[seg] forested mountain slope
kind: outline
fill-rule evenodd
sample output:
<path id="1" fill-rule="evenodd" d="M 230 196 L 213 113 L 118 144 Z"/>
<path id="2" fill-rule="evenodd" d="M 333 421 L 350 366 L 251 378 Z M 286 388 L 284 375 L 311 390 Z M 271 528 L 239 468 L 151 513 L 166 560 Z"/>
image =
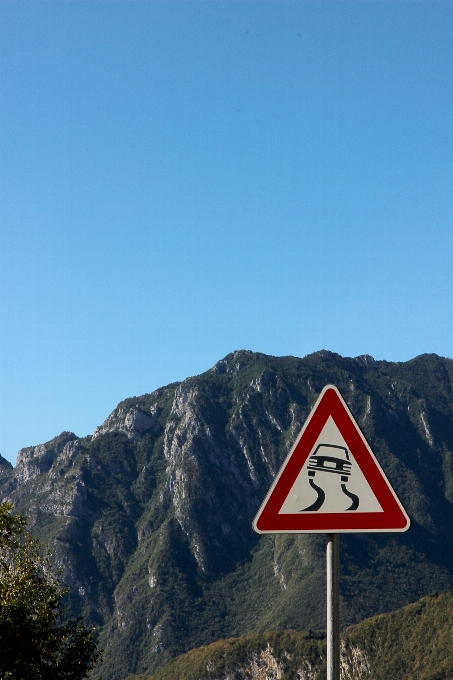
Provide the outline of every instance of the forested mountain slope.
<path id="1" fill-rule="evenodd" d="M 374 617 L 347 629 L 341 635 L 340 661 L 342 678 L 350 680 L 451 680 L 453 676 L 452 640 L 453 636 L 453 593 L 440 595 L 436 593 L 395 612 Z M 307 632 L 285 631 L 219 641 L 191 651 L 173 660 L 152 676 L 130 676 L 127 680 L 253 680 L 323 680 L 326 676 L 326 641 L 322 632 Z"/>
<path id="2" fill-rule="evenodd" d="M 341 537 L 341 577 L 343 626 L 375 614 L 396 609 L 432 591 L 453 590 L 453 388 L 453 361 L 428 354 L 404 363 L 378 362 L 367 356 L 350 359 L 323 350 L 302 359 L 239 351 L 227 356 L 206 373 L 122 402 L 92 436 L 80 439 L 67 431 L 46 444 L 21 450 L 14 469 L 0 459 L 0 498 L 12 501 L 18 511 L 29 515 L 31 530 L 49 545 L 67 584 L 72 587 L 71 606 L 101 627 L 101 640 L 106 652 L 101 674 L 115 680 L 132 673 L 150 673 L 176 655 L 219 639 L 285 629 L 322 629 L 325 624 L 324 536 L 297 535 L 260 537 L 252 532 L 251 521 L 273 478 L 324 384 L 336 383 L 371 444 L 381 464 L 410 515 L 413 529 L 404 535 L 359 534 Z"/>

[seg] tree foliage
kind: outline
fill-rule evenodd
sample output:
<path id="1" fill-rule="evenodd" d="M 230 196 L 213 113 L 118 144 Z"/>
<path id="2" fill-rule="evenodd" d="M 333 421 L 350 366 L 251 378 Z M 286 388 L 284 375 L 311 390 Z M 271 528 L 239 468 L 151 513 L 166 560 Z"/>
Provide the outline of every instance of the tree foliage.
<path id="1" fill-rule="evenodd" d="M 67 618 L 63 601 L 67 589 L 62 588 L 51 567 L 49 554 L 42 555 L 42 546 L 26 529 L 26 520 L 22 515 L 13 514 L 11 503 L 2 503 L 0 507 L 0 680 L 80 680 L 86 677 L 101 656 L 93 630 L 85 627 L 81 619 Z"/>

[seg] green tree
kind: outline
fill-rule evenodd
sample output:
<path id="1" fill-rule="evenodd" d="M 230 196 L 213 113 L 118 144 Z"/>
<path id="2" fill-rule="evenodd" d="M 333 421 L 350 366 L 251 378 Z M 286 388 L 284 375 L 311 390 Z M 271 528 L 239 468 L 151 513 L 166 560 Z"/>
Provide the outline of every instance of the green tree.
<path id="1" fill-rule="evenodd" d="M 61 586 L 51 567 L 49 554 L 42 555 L 42 546 L 26 529 L 26 518 L 13 512 L 13 505 L 4 502 L 0 507 L 0 680 L 79 680 L 86 677 L 101 656 L 93 630 L 85 627 L 81 619 L 67 618 L 63 601 L 67 589 Z"/>

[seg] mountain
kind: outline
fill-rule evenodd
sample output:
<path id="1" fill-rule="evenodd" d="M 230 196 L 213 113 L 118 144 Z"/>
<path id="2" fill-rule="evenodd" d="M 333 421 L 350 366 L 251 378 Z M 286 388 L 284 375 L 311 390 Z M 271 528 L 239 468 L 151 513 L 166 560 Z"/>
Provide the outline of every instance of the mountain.
<path id="1" fill-rule="evenodd" d="M 341 676 L 348 680 L 358 680 L 364 676 L 370 680 L 451 680 L 453 676 L 453 658 L 451 652 L 451 641 L 453 634 L 453 593 L 441 595 L 436 593 L 395 612 L 374 617 L 347 629 L 341 634 Z M 170 662 L 152 676 L 129 676 L 128 680 L 233 680 L 237 678 L 267 680 L 322 680 L 326 675 L 326 650 L 325 635 L 319 632 L 308 632 L 285 631 L 219 641 L 207 646 L 193 650 Z"/>
<path id="2" fill-rule="evenodd" d="M 340 541 L 342 625 L 354 624 L 370 616 L 395 610 L 433 591 L 453 591 L 453 386 L 453 360 L 425 354 L 405 363 L 378 362 L 366 355 L 352 360 L 323 350 L 303 358 L 269 356 L 242 350 L 228 355 L 205 373 L 122 402 L 92 435 L 82 439 L 67 431 L 45 444 L 20 450 L 15 468 L 0 464 L 0 499 L 12 501 L 19 512 L 29 515 L 31 530 L 45 542 L 71 591 L 70 606 L 100 627 L 101 644 L 106 648 L 102 676 L 119 680 L 132 673 L 150 673 L 185 651 L 223 638 L 289 629 L 322 629 L 325 624 L 325 538 L 321 535 L 257 536 L 250 522 L 324 384 L 337 384 L 413 521 L 408 534 L 343 534 Z"/>

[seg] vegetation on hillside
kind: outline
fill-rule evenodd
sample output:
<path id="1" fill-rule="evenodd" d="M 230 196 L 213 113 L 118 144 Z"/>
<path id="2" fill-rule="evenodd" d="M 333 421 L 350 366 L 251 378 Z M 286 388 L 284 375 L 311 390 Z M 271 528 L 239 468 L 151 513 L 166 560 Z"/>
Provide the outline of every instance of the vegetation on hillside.
<path id="1" fill-rule="evenodd" d="M 436 593 L 395 612 L 374 617 L 343 631 L 341 654 L 342 676 L 350 680 L 358 680 L 362 677 L 372 680 L 450 680 L 453 676 L 453 593 L 440 595 Z M 299 677 L 323 680 L 326 672 L 325 665 L 326 645 L 324 633 L 285 631 L 252 636 L 245 638 L 221 640 L 210 645 L 195 649 L 172 661 L 151 676 L 141 675 L 129 676 L 126 680 L 219 680 L 227 674 L 238 679 L 251 677 L 251 667 L 263 658 L 263 652 L 270 652 L 276 663 L 263 670 L 260 677 L 270 679 L 276 677 L 276 666 L 282 680 L 294 680 Z"/>

